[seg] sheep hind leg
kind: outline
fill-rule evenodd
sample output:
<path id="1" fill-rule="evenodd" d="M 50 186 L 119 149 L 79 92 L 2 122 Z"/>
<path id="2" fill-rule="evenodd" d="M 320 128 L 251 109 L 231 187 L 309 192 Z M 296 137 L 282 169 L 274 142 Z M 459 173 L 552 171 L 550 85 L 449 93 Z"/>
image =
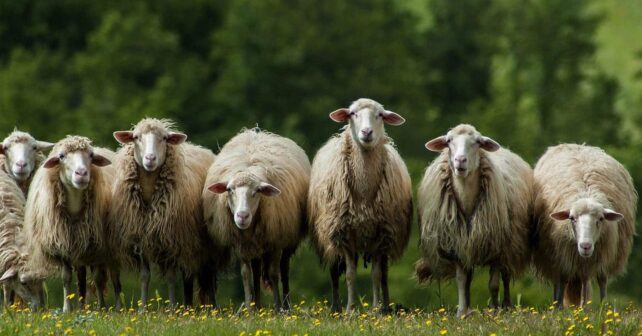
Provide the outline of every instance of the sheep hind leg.
<path id="1" fill-rule="evenodd" d="M 106 308 L 104 297 L 105 290 L 107 282 L 107 278 L 106 271 L 104 267 L 97 267 L 92 270 L 94 278 L 94 281 L 96 288 L 97 299 L 99 308 L 102 309 Z"/>
<path id="2" fill-rule="evenodd" d="M 355 301 L 356 293 L 355 289 L 356 285 L 356 270 L 357 266 L 356 263 L 356 259 L 353 253 L 348 252 L 344 254 L 346 265 L 346 283 L 348 291 L 348 297 L 347 301 L 346 314 L 351 314 L 355 306 Z"/>
<path id="3" fill-rule="evenodd" d="M 254 304 L 254 308 L 258 311 L 261 307 L 261 284 L 262 266 L 262 262 L 261 258 L 256 258 L 251 261 L 253 283 L 252 290 L 253 288 L 252 295 L 252 300 Z"/>
<path id="4" fill-rule="evenodd" d="M 168 286 L 169 298 L 170 304 L 172 308 L 176 308 L 177 306 L 176 291 L 176 269 L 172 267 L 170 267 L 167 271 L 165 275 L 165 278 Z"/>
<path id="5" fill-rule="evenodd" d="M 509 272 L 505 270 L 501 272 L 503 287 L 504 290 L 503 295 L 502 307 L 505 308 L 510 308 L 513 306 L 512 304 L 510 292 L 510 274 Z"/>
<path id="6" fill-rule="evenodd" d="M 491 299 L 491 309 L 499 309 L 499 291 L 500 273 L 497 267 L 491 265 L 490 270 L 490 276 L 488 285 Z"/>
<path id="7" fill-rule="evenodd" d="M 193 305 L 194 282 L 194 277 L 191 275 L 187 275 L 185 271 L 182 271 L 183 293 L 183 302 L 185 307 L 192 307 Z"/>
<path id="8" fill-rule="evenodd" d="M 281 297 L 279 287 L 280 273 L 280 269 L 281 251 L 278 251 L 270 255 L 269 261 L 268 271 L 268 275 L 273 295 L 274 305 L 274 309 L 278 314 L 281 310 Z"/>
<path id="9" fill-rule="evenodd" d="M 63 313 L 70 313 L 72 309 L 71 300 L 70 296 L 71 296 L 72 269 L 71 265 L 65 262 L 62 267 L 62 274 L 63 290 L 64 300 L 63 309 Z"/>
<path id="10" fill-rule="evenodd" d="M 110 266 L 109 269 L 109 274 L 112 285 L 114 290 L 115 304 L 115 310 L 120 311 L 122 307 L 121 299 L 122 285 L 120 278 L 120 274 L 119 270 L 117 266 Z"/>
<path id="11" fill-rule="evenodd" d="M 597 276 L 597 281 L 599 286 L 600 294 L 600 301 L 601 303 L 605 301 L 607 296 L 607 287 L 608 277 L 605 275 L 601 274 Z"/>
<path id="12" fill-rule="evenodd" d="M 373 309 L 379 309 L 380 307 L 381 284 L 382 280 L 382 273 L 381 256 L 374 256 L 372 262 L 371 274 L 372 280 L 373 297 L 372 306 Z"/>
<path id="13" fill-rule="evenodd" d="M 332 262 L 330 266 L 331 289 L 332 293 L 331 302 L 331 310 L 333 313 L 337 313 L 341 312 L 341 305 L 339 293 L 339 280 L 341 272 L 341 260 L 337 260 Z"/>
<path id="14" fill-rule="evenodd" d="M 79 302 L 81 309 L 85 307 L 85 302 L 87 302 L 87 294 L 86 267 L 82 266 L 78 266 L 76 267 L 77 283 L 77 287 L 79 299 Z"/>
<path id="15" fill-rule="evenodd" d="M 3 284 L 4 304 L 5 307 L 7 307 L 13 304 L 14 301 L 12 296 L 13 292 L 10 287 L 6 284 Z"/>
<path id="16" fill-rule="evenodd" d="M 383 301 L 381 310 L 383 314 L 388 314 L 391 312 L 389 292 L 388 283 L 388 256 L 384 255 L 381 260 L 382 278 L 381 282 L 382 292 L 382 297 Z"/>

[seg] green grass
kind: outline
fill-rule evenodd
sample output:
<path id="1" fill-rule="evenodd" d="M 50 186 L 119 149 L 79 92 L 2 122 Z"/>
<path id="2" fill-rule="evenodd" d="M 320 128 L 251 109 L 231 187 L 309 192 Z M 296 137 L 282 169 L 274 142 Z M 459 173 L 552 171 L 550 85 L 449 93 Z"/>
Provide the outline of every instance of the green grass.
<path id="1" fill-rule="evenodd" d="M 452 311 L 442 309 L 428 312 L 417 310 L 387 316 L 368 310 L 350 315 L 330 314 L 327 304 L 321 302 L 296 304 L 289 314 L 274 315 L 271 310 L 266 309 L 252 314 L 245 310 L 237 314 L 236 307 L 228 307 L 220 310 L 194 309 L 180 309 L 172 310 L 163 308 L 162 298 L 161 303 L 152 302 L 148 313 L 138 313 L 133 310 L 118 312 L 105 312 L 86 309 L 69 314 L 63 314 L 58 310 L 35 313 L 11 307 L 4 310 L 0 315 L 0 335 L 29 335 L 33 334 L 56 335 L 178 335 L 201 334 L 236 335 L 344 335 L 367 334 L 404 335 L 428 334 L 435 335 L 455 334 L 470 335 L 553 335 L 592 335 L 598 333 L 620 335 L 642 335 L 642 315 L 640 310 L 632 304 L 624 306 L 601 306 L 594 304 L 578 309 L 555 310 L 551 307 L 540 309 L 520 307 L 511 310 L 494 312 L 487 309 L 478 310 L 465 320 L 455 318 Z"/>

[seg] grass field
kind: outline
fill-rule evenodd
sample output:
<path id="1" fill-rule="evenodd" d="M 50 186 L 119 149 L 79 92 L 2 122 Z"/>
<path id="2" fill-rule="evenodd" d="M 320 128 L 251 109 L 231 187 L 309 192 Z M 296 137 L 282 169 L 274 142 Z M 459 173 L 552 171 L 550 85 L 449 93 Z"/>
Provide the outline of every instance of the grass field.
<path id="1" fill-rule="evenodd" d="M 266 308 L 252 314 L 246 310 L 239 312 L 234 306 L 219 310 L 199 309 L 166 309 L 162 298 L 154 299 L 147 313 L 138 313 L 133 309 L 120 312 L 95 311 L 90 309 L 78 310 L 71 314 L 64 314 L 57 310 L 36 313 L 14 307 L 6 308 L 0 316 L 0 335 L 179 335 L 206 334 L 229 335 L 349 335 L 360 334 L 415 335 L 421 334 L 438 335 L 590 335 L 598 334 L 617 335 L 642 335 L 642 312 L 633 304 L 620 305 L 616 303 L 602 306 L 593 303 L 584 308 L 557 310 L 552 307 L 540 309 L 520 307 L 505 311 L 478 310 L 468 318 L 461 320 L 455 318 L 452 310 L 443 308 L 430 312 L 415 310 L 407 312 L 401 311 L 395 315 L 385 316 L 367 309 L 367 302 L 363 311 L 349 316 L 329 313 L 327 303 L 321 302 L 295 304 L 290 313 L 275 315 Z"/>

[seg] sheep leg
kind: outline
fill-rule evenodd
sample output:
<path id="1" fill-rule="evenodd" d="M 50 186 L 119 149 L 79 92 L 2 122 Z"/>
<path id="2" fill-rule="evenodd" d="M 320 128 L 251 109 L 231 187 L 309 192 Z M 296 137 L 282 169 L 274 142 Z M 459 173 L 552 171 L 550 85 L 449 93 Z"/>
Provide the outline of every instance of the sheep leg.
<path id="1" fill-rule="evenodd" d="M 141 307 L 139 307 L 139 311 L 144 311 L 147 307 L 148 296 L 148 292 L 150 277 L 150 270 L 149 263 L 143 258 L 141 261 L 141 271 L 140 275 L 141 287 Z"/>
<path id="2" fill-rule="evenodd" d="M 566 283 L 567 281 L 565 277 L 561 276 L 560 277 L 554 286 L 554 302 L 555 306 L 559 309 L 563 308 L 564 294 Z"/>
<path id="3" fill-rule="evenodd" d="M 381 287 L 382 271 L 381 258 L 382 257 L 378 256 L 373 257 L 371 272 L 373 293 L 373 309 L 379 308 L 380 302 Z"/>
<path id="4" fill-rule="evenodd" d="M 191 275 L 186 275 L 185 271 L 182 272 L 183 288 L 183 297 L 185 307 L 189 307 L 193 306 L 194 281 L 194 277 Z"/>
<path id="5" fill-rule="evenodd" d="M 466 270 L 462 266 L 458 264 L 456 271 L 456 277 L 458 288 L 458 292 L 459 304 L 457 312 L 457 317 L 460 318 L 466 317 L 469 313 L 470 297 L 470 286 L 472 278 L 472 270 Z"/>
<path id="6" fill-rule="evenodd" d="M 504 292 L 503 294 L 504 296 L 502 303 L 502 307 L 504 308 L 508 308 L 512 307 L 512 304 L 510 292 L 510 274 L 509 272 L 505 270 L 501 272 Z"/>
<path id="7" fill-rule="evenodd" d="M 252 278 L 252 267 L 250 261 L 241 261 L 241 274 L 243 283 L 245 298 L 245 305 L 248 310 L 252 310 L 255 308 L 251 305 L 252 299 L 252 284 L 251 286 Z"/>
<path id="8" fill-rule="evenodd" d="M 262 262 L 261 258 L 256 258 L 251 261 L 253 284 L 252 299 L 254 303 L 254 308 L 258 310 L 261 308 L 261 282 L 262 266 Z"/>
<path id="9" fill-rule="evenodd" d="M 587 304 L 587 302 L 591 300 L 592 296 L 592 288 L 591 284 L 590 279 L 586 279 L 586 280 L 582 282 L 582 289 L 581 293 L 580 306 L 583 306 Z"/>
<path id="10" fill-rule="evenodd" d="M 9 306 L 12 304 L 13 304 L 12 290 L 10 288 L 7 284 L 3 284 L 4 303 L 5 306 Z"/>
<path id="11" fill-rule="evenodd" d="M 72 268 L 69 263 L 65 262 L 62 267 L 62 274 L 63 290 L 64 300 L 63 309 L 63 313 L 70 313 L 72 309 L 71 300 L 70 295 L 72 294 L 71 290 L 72 274 Z"/>
<path id="12" fill-rule="evenodd" d="M 167 270 L 167 271 L 165 275 L 165 279 L 167 283 L 169 295 L 170 304 L 174 309 L 177 305 L 176 294 L 176 269 L 171 267 Z"/>
<path id="13" fill-rule="evenodd" d="M 347 315 L 351 313 L 355 307 L 355 299 L 356 295 L 355 291 L 356 283 L 356 270 L 357 266 L 354 254 L 350 252 L 344 253 L 346 265 L 346 283 L 348 291 L 348 297 L 346 311 Z"/>
<path id="14" fill-rule="evenodd" d="M 273 298 L 274 302 L 274 309 L 277 313 L 281 311 L 281 297 L 279 288 L 280 268 L 280 262 L 282 254 L 281 250 L 270 255 L 269 261 L 268 272 L 269 281 L 272 289 Z"/>
<path id="15" fill-rule="evenodd" d="M 199 271 L 198 276 L 198 282 L 200 287 L 199 296 L 199 300 L 202 305 L 211 305 L 212 307 L 216 307 L 216 266 L 210 266 L 206 264 Z"/>
<path id="16" fill-rule="evenodd" d="M 87 291 L 86 272 L 86 267 L 82 266 L 78 266 L 76 267 L 77 279 L 77 286 L 79 299 L 79 303 L 81 308 L 84 308 L 87 296 Z"/>
<path id="17" fill-rule="evenodd" d="M 289 273 L 290 259 L 292 255 L 293 251 L 291 249 L 287 249 L 283 251 L 283 253 L 280 262 L 280 271 L 282 287 L 283 295 L 282 305 L 283 310 L 290 310 L 289 293 Z"/>
<path id="18" fill-rule="evenodd" d="M 106 289 L 107 278 L 106 271 L 104 267 L 96 267 L 93 271 L 94 280 L 96 288 L 98 304 L 98 307 L 102 309 L 106 307 L 104 297 L 105 287 Z"/>
<path id="19" fill-rule="evenodd" d="M 339 280 L 341 272 L 340 269 L 340 262 L 341 261 L 337 260 L 330 265 L 331 289 L 332 293 L 331 304 L 331 312 L 341 312 L 341 306 L 339 292 Z"/>
<path id="20" fill-rule="evenodd" d="M 117 266 L 111 266 L 109 269 L 109 273 L 111 281 L 113 286 L 115 299 L 115 310 L 120 312 L 121 308 L 121 299 L 120 295 L 122 291 L 122 285 L 120 281 L 120 276 L 119 270 Z"/>
<path id="21" fill-rule="evenodd" d="M 498 304 L 499 291 L 500 273 L 497 267 L 491 265 L 490 269 L 489 288 L 491 299 L 491 308 L 495 309 L 499 308 L 499 302 Z"/>
<path id="22" fill-rule="evenodd" d="M 608 277 L 605 275 L 601 274 L 597 276 L 597 281 L 599 286 L 600 294 L 600 302 L 602 302 L 606 299 L 607 295 L 607 287 Z"/>
<path id="23" fill-rule="evenodd" d="M 388 314 L 391 312 L 389 292 L 388 283 L 388 256 L 384 255 L 381 260 L 382 278 L 381 282 L 382 290 L 383 304 L 381 312 Z"/>

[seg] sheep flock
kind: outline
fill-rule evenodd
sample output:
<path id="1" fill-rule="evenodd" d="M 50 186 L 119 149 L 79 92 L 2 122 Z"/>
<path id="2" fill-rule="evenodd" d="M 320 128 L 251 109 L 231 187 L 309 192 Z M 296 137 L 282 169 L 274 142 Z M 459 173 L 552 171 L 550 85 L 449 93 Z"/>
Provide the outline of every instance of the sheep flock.
<path id="1" fill-rule="evenodd" d="M 178 306 L 176 289 L 182 283 L 184 306 L 192 306 L 196 283 L 201 304 L 217 307 L 217 280 L 238 270 L 247 309 L 256 311 L 261 305 L 261 287 L 271 290 L 275 312 L 290 310 L 291 259 L 298 250 L 310 246 L 329 273 L 329 295 L 332 311 L 352 313 L 358 306 L 357 268 L 361 264 L 371 269 L 373 309 L 385 314 L 392 312 L 388 265 L 400 259 L 409 243 L 414 219 L 418 228 L 420 256 L 409 275 L 421 282 L 454 280 L 458 293 L 457 316 L 463 318 L 472 313 L 470 298 L 471 284 L 475 268 L 488 268 L 489 308 L 496 309 L 512 307 L 511 281 L 529 272 L 552 287 L 551 301 L 559 307 L 588 304 L 592 297 L 592 279 L 598 284 L 600 301 L 606 298 L 608 281 L 625 273 L 635 234 L 637 194 L 631 177 L 625 167 L 600 148 L 579 144 L 565 144 L 549 147 L 534 167 L 471 125 L 460 124 L 425 143 L 425 148 L 439 154 L 427 165 L 413 201 L 413 186 L 408 169 L 385 127 L 404 127 L 405 119 L 372 99 L 361 98 L 328 114 L 332 121 L 346 125 L 320 148 L 312 160 L 294 140 L 257 128 L 243 129 L 216 152 L 190 142 L 170 119 L 144 118 L 130 129 L 114 131 L 116 150 L 94 146 L 89 138 L 72 134 L 51 144 L 16 129 L 0 143 L 0 277 L 5 305 L 23 301 L 34 310 L 46 308 L 44 281 L 53 275 L 62 277 L 64 313 L 75 309 L 71 298 L 78 294 L 81 309 L 94 295 L 99 309 L 107 307 L 105 295 L 112 293 L 116 310 L 122 307 L 120 275 L 124 269 L 140 274 L 140 301 L 131 307 L 143 311 L 148 305 L 152 271 L 168 284 L 170 305 Z M 339 281 L 344 273 L 348 299 L 341 303 Z M 77 279 L 76 292 L 71 288 L 74 273 Z M 109 280 L 114 291 L 105 289 Z"/>

